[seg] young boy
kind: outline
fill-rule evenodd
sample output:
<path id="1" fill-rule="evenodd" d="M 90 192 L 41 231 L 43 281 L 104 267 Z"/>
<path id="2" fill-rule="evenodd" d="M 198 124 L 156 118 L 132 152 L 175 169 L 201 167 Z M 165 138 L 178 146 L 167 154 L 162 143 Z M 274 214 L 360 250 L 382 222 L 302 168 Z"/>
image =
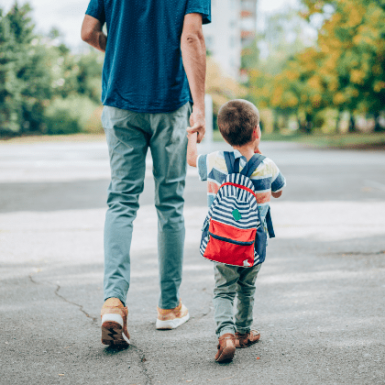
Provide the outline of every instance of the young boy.
<path id="1" fill-rule="evenodd" d="M 214 307 L 216 326 L 216 333 L 219 340 L 215 360 L 219 362 L 227 362 L 233 359 L 236 347 L 241 348 L 249 346 L 259 340 L 260 332 L 251 329 L 253 321 L 253 309 L 256 279 L 261 267 L 261 263 L 251 267 L 242 267 L 214 262 L 215 281 L 214 296 Z M 239 172 L 246 164 L 256 153 L 260 154 L 259 146 L 261 137 L 258 109 L 251 103 L 245 100 L 232 100 L 221 107 L 218 116 L 218 127 L 225 141 L 232 146 L 235 160 L 239 159 Z M 198 168 L 199 176 L 202 181 L 208 181 L 208 206 L 211 206 L 220 187 L 228 174 L 228 170 L 224 151 L 219 151 L 205 155 L 197 155 L 197 133 L 188 133 L 187 161 L 190 166 Z M 255 191 L 261 220 L 266 232 L 266 216 L 269 210 L 269 203 L 271 195 L 276 198 L 281 196 L 282 190 L 286 183 L 285 179 L 273 161 L 266 157 L 251 174 L 250 178 Z M 233 304 L 235 296 L 237 296 L 237 309 L 234 318 L 233 313 Z"/>

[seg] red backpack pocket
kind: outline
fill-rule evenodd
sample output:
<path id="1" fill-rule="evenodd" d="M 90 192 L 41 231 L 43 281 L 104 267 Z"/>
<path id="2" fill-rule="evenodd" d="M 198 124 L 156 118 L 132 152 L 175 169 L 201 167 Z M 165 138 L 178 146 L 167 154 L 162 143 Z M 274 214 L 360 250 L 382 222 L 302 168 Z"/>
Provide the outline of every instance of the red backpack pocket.
<path id="1" fill-rule="evenodd" d="M 253 266 L 254 262 L 254 246 L 257 228 L 245 229 L 241 229 L 211 219 L 208 231 L 209 235 L 209 240 L 203 256 L 207 259 L 221 263 L 238 266 L 249 267 Z"/>

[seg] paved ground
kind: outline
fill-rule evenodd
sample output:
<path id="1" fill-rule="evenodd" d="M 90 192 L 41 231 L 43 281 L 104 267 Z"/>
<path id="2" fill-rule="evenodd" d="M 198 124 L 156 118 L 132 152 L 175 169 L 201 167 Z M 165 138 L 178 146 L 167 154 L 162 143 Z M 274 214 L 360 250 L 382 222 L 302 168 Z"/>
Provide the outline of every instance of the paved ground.
<path id="1" fill-rule="evenodd" d="M 294 144 L 265 143 L 262 150 L 275 160 L 287 178 L 288 186 L 282 198 L 272 203 L 277 237 L 270 242 L 267 259 L 258 278 L 254 325 L 262 331 L 262 339 L 256 346 L 238 351 L 233 363 L 220 366 L 213 361 L 216 345 L 212 308 L 213 277 L 211 264 L 198 255 L 199 230 L 206 211 L 205 185 L 199 182 L 193 168 L 188 173 L 186 199 L 187 239 L 182 296 L 193 318 L 178 330 L 165 332 L 155 331 L 157 293 L 156 218 L 152 203 L 151 159 L 148 159 L 148 176 L 135 229 L 133 248 L 132 287 L 128 297 L 129 323 L 133 344 L 128 350 L 118 352 L 100 345 L 99 313 L 102 302 L 102 232 L 109 172 L 106 147 L 103 142 L 18 143 L 12 142 L 0 143 L 0 384 L 133 384 L 139 385 L 209 384 L 358 384 L 385 384 L 385 154 L 381 152 L 314 150 Z"/>

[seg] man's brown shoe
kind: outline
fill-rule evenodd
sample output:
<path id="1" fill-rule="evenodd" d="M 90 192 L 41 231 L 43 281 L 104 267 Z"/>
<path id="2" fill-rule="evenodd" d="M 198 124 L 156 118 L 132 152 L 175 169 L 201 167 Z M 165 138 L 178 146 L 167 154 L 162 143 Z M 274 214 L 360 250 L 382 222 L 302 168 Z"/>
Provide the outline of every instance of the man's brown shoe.
<path id="1" fill-rule="evenodd" d="M 174 329 L 178 327 L 189 320 L 189 313 L 187 308 L 183 305 L 180 299 L 179 304 L 176 308 L 172 309 L 165 309 L 157 308 L 158 314 L 156 325 L 156 329 L 161 330 L 167 330 Z"/>
<path id="2" fill-rule="evenodd" d="M 249 346 L 257 342 L 260 338 L 260 334 L 259 332 L 255 330 L 251 330 L 250 332 L 243 334 L 236 332 L 235 338 L 235 342 L 236 348 L 244 348 Z"/>
<path id="3" fill-rule="evenodd" d="M 101 340 L 103 344 L 113 346 L 120 348 L 125 348 L 129 346 L 130 342 L 130 336 L 127 330 L 127 321 L 128 311 L 127 307 L 124 307 L 121 301 L 117 298 L 110 298 L 105 301 L 101 311 L 102 327 L 101 325 L 102 333 L 102 338 Z"/>
<path id="4" fill-rule="evenodd" d="M 218 344 L 217 348 L 218 350 L 216 354 L 215 359 L 217 362 L 223 362 L 221 363 L 233 361 L 231 360 L 233 359 L 235 352 L 236 348 L 235 347 L 235 335 L 230 333 L 227 333 L 221 336 L 220 336 L 218 340 Z"/>

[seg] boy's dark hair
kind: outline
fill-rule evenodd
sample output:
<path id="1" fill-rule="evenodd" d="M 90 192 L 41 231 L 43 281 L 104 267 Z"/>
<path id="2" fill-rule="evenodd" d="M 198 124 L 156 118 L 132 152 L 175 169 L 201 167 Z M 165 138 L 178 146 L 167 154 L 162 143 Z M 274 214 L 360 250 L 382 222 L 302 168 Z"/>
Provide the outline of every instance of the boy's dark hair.
<path id="1" fill-rule="evenodd" d="M 237 99 L 228 102 L 221 107 L 219 111 L 217 120 L 219 129 L 225 140 L 232 146 L 241 146 L 251 141 L 253 130 L 259 125 L 259 111 L 253 104 L 245 100 Z"/>

